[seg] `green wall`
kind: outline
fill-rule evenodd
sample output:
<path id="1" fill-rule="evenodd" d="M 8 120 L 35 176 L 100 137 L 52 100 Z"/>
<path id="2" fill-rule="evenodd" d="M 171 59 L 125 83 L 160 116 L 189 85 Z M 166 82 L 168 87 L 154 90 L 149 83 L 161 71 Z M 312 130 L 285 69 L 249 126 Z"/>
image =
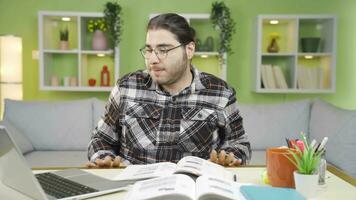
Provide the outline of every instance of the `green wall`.
<path id="1" fill-rule="evenodd" d="M 356 0 L 226 0 L 225 2 L 230 8 L 233 18 L 237 24 L 237 31 L 233 39 L 232 48 L 235 53 L 228 57 L 228 82 L 237 89 L 238 100 L 242 103 L 268 103 L 289 101 L 298 99 L 318 97 L 344 108 L 356 108 L 356 58 L 355 54 L 356 50 L 356 11 Z M 337 70 L 336 93 L 330 94 L 258 94 L 251 91 L 252 56 L 254 51 L 253 40 L 254 19 L 259 14 L 334 14 L 338 16 L 337 47 Z M 38 31 L 37 12 L 41 10 L 58 11 L 102 12 L 106 0 L 0 0 L 0 34 L 14 34 L 23 38 L 23 44 L 24 100 L 31 100 L 46 99 L 44 100 L 76 99 L 94 97 L 106 99 L 109 92 L 69 92 L 39 91 L 39 73 L 38 60 L 32 60 L 32 50 L 38 49 Z M 206 13 L 210 12 L 212 0 L 120 0 L 119 2 L 123 9 L 124 30 L 122 38 L 121 48 L 120 75 L 136 70 L 143 67 L 143 61 L 138 51 L 145 39 L 145 27 L 149 13 L 173 12 L 182 13 Z"/>

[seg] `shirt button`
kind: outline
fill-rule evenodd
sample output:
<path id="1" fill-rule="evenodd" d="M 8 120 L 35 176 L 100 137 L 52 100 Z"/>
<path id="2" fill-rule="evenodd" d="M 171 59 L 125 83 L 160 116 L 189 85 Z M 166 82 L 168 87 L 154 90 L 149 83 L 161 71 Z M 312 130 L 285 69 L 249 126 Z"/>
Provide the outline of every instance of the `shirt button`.
<path id="1" fill-rule="evenodd" d="M 197 116 L 200 120 L 202 118 L 202 114 L 200 113 L 199 112 Z"/>

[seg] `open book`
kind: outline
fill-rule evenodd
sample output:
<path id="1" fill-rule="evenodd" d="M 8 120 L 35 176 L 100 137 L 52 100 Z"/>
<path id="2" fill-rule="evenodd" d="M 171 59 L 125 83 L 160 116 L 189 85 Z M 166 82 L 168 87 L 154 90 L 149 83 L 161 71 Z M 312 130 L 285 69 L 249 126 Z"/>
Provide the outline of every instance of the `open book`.
<path id="1" fill-rule="evenodd" d="M 196 182 L 190 177 L 186 175 L 180 174 L 175 174 L 170 176 L 157 178 L 141 181 L 136 182 L 129 191 L 125 199 L 130 200 L 161 200 L 165 199 L 194 200 L 210 200 L 214 199 L 219 200 L 245 200 L 239 189 L 240 184 L 233 181 L 229 181 L 218 178 L 211 177 L 207 175 L 203 175 L 197 178 Z"/>
<path id="2" fill-rule="evenodd" d="M 186 156 L 180 160 L 177 164 L 169 162 L 165 162 L 143 165 L 130 165 L 123 170 L 119 175 L 114 178 L 114 180 L 141 180 L 151 178 L 167 176 L 174 174 L 186 174 L 192 177 L 197 177 L 203 175 L 207 175 L 215 177 L 219 177 L 225 180 L 236 181 L 236 175 L 222 166 L 201 158 L 193 156 Z"/>

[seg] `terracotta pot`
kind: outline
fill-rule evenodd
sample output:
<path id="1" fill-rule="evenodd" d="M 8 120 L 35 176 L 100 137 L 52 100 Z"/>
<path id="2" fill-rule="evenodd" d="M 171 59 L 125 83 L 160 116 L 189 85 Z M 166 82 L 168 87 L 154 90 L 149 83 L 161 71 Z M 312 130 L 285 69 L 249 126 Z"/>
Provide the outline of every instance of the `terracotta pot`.
<path id="1" fill-rule="evenodd" d="M 89 86 L 95 86 L 96 82 L 96 79 L 89 79 L 88 82 Z"/>
<path id="2" fill-rule="evenodd" d="M 287 148 L 271 148 L 267 149 L 266 154 L 267 175 L 271 185 L 274 187 L 283 187 L 294 188 L 295 186 L 294 182 L 293 173 L 296 169 L 296 168 L 293 164 L 286 156 L 287 156 L 292 159 L 293 159 L 292 155 L 289 153 Z"/>
<path id="3" fill-rule="evenodd" d="M 69 48 L 69 42 L 67 41 L 61 41 L 60 40 L 59 45 L 60 50 L 68 50 Z"/>

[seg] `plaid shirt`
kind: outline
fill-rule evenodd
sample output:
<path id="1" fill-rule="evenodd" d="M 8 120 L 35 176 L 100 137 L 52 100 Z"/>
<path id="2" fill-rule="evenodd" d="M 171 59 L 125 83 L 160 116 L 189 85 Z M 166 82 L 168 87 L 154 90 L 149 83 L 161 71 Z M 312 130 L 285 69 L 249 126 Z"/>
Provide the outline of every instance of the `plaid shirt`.
<path id="1" fill-rule="evenodd" d="M 227 83 L 209 74 L 200 72 L 192 67 L 192 72 L 194 77 L 191 85 L 183 90 L 178 94 L 173 96 L 161 89 L 151 78 L 147 71 L 138 71 L 127 75 L 119 80 L 111 93 L 102 118 L 93 132 L 88 148 L 88 157 L 92 162 L 98 158 L 102 158 L 108 155 L 113 156 L 119 156 L 125 159 L 127 163 L 137 164 L 152 163 L 166 161 L 176 162 L 186 155 L 192 155 L 208 159 L 212 149 L 230 151 L 245 164 L 250 160 L 250 145 L 242 125 L 242 119 L 237 108 L 236 94 L 233 88 L 229 87 Z"/>

